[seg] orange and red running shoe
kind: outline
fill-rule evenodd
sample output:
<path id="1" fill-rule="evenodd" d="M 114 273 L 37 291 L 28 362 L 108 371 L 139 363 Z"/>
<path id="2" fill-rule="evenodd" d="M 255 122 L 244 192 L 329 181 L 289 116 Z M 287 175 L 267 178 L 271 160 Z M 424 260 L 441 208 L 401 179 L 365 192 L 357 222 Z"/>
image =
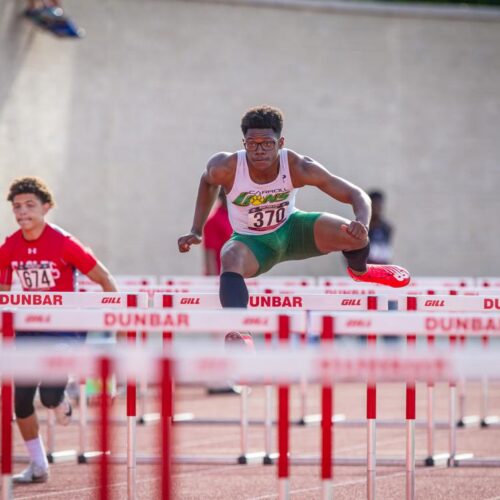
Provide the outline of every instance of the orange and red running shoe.
<path id="1" fill-rule="evenodd" d="M 405 269 L 399 266 L 393 265 L 381 265 L 367 264 L 367 271 L 361 275 L 355 275 L 349 267 L 347 269 L 349 275 L 354 281 L 379 284 L 397 288 L 403 287 L 408 285 L 411 279 L 409 272 Z"/>

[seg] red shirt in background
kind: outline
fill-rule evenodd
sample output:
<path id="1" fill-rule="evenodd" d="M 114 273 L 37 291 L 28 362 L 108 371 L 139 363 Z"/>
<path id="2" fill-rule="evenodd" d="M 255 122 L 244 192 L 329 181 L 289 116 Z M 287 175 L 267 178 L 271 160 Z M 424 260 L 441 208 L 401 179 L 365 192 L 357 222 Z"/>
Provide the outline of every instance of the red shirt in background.
<path id="1" fill-rule="evenodd" d="M 217 271 L 219 275 L 221 268 L 220 256 L 220 252 L 224 244 L 231 236 L 233 232 L 227 213 L 227 209 L 223 204 L 219 204 L 214 212 L 208 218 L 203 230 L 203 243 L 205 248 L 212 250 L 215 252 L 217 264 Z"/>
<path id="2" fill-rule="evenodd" d="M 55 225 L 46 224 L 42 233 L 37 240 L 25 240 L 20 229 L 7 238 L 0 248 L 0 284 L 11 285 L 14 271 L 16 273 L 24 291 L 74 291 L 76 282 L 76 271 L 86 274 L 93 269 L 97 262 L 90 250 L 85 248 L 78 240 Z"/>

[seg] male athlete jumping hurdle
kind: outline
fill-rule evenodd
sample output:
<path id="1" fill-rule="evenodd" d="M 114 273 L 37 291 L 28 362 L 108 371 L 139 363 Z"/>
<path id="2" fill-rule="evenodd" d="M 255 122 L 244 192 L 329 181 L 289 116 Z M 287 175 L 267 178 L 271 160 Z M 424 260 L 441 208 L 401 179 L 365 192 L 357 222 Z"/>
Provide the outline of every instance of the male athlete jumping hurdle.
<path id="1" fill-rule="evenodd" d="M 283 114 L 279 109 L 266 105 L 247 110 L 241 121 L 244 149 L 233 153 L 221 152 L 211 157 L 201 177 L 192 227 L 189 233 L 178 238 L 179 252 L 187 252 L 193 244 L 201 244 L 203 227 L 220 188 L 226 192 L 229 217 L 234 233 L 221 252 L 220 299 L 223 307 L 247 307 L 249 296 L 244 279 L 263 274 L 281 261 L 305 259 L 341 250 L 348 262 L 347 271 L 353 280 L 396 287 L 406 286 L 411 281 L 408 271 L 396 265 L 367 265 L 369 250 L 368 226 L 371 218 L 371 200 L 363 190 L 344 179 L 332 174 L 316 160 L 284 148 L 285 140 L 282 136 Z M 303 186 L 315 186 L 334 199 L 353 206 L 354 221 L 329 213 L 299 211 L 295 206 L 296 191 Z M 226 340 L 251 343 L 250 335 L 232 332 L 226 336 Z"/>

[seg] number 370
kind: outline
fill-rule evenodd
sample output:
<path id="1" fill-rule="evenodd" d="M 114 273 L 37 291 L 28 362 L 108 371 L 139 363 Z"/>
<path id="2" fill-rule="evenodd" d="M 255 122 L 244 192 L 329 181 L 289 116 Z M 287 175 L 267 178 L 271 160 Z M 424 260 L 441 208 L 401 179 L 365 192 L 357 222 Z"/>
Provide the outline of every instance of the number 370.
<path id="1" fill-rule="evenodd" d="M 283 207 L 276 210 L 267 210 L 255 213 L 254 215 L 255 221 L 254 226 L 257 227 L 270 226 L 274 223 L 278 223 L 282 222 L 285 216 L 285 208 Z M 264 219 L 267 218 L 267 221 Z"/>

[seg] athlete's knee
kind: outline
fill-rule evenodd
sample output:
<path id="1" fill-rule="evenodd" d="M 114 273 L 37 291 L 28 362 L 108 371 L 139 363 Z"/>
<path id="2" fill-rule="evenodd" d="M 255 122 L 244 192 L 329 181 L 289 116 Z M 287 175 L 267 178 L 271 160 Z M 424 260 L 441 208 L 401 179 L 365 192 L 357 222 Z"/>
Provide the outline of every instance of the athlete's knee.
<path id="1" fill-rule="evenodd" d="M 232 244 L 228 244 L 224 246 L 221 252 L 221 266 L 222 272 L 234 272 L 238 273 L 243 274 L 245 261 L 245 255 L 243 250 L 239 246 Z"/>
<path id="2" fill-rule="evenodd" d="M 54 408 L 58 406 L 62 402 L 64 398 L 64 394 L 65 386 L 58 387 L 39 387 L 40 399 L 41 403 L 47 408 Z"/>
<path id="3" fill-rule="evenodd" d="M 14 402 L 14 407 L 16 418 L 24 419 L 29 417 L 34 414 L 35 411 L 33 402 L 34 396 L 34 392 L 31 392 L 16 388 Z"/>

